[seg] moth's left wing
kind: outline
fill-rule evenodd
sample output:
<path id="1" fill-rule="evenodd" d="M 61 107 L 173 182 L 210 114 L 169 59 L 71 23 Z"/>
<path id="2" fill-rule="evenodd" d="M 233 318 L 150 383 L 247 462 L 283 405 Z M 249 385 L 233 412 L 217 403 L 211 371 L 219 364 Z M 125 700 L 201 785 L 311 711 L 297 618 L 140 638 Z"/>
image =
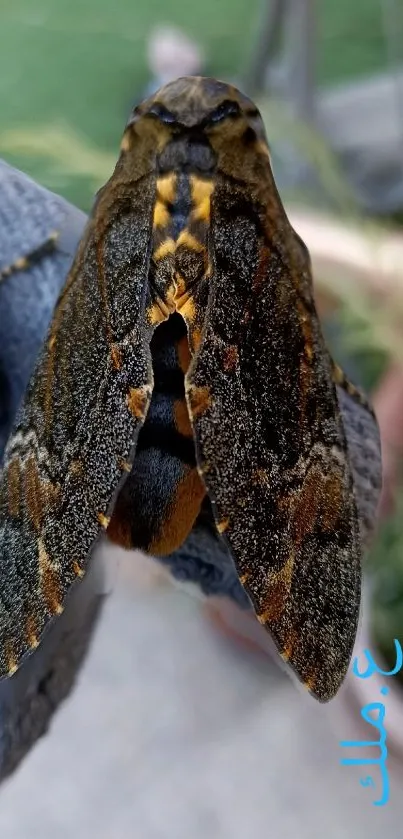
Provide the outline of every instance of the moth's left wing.
<path id="1" fill-rule="evenodd" d="M 251 600 L 259 620 L 268 628 L 281 654 L 312 694 L 324 702 L 334 696 L 346 674 L 356 633 L 360 601 L 360 539 L 346 441 L 332 377 L 331 363 L 322 338 L 313 300 L 309 267 L 284 215 L 270 216 L 270 210 L 249 199 L 242 184 L 218 176 L 212 198 L 210 249 L 212 268 L 206 307 L 195 295 L 196 312 L 205 312 L 200 346 L 187 377 L 187 399 L 195 435 L 199 468 L 211 500 L 218 530 L 223 534 L 231 550 L 241 582 Z M 189 323 L 191 335 L 196 324 Z"/>

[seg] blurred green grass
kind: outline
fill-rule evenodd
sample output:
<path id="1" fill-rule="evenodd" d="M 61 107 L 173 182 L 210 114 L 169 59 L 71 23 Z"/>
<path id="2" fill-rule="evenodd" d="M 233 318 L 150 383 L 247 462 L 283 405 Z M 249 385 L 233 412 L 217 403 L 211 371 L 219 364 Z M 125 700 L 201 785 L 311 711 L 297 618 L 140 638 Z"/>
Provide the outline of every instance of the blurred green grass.
<path id="1" fill-rule="evenodd" d="M 0 155 L 48 186 L 57 190 L 86 209 L 90 206 L 94 189 L 93 180 L 84 173 L 76 174 L 67 159 L 64 175 L 62 166 L 52 168 L 52 148 L 40 154 L 12 147 L 3 138 L 4 132 L 18 128 L 30 133 L 43 127 L 47 133 L 57 126 L 95 149 L 116 154 L 125 119 L 133 101 L 140 97 L 148 76 L 146 61 L 146 41 L 152 27 L 159 23 L 175 23 L 200 42 L 206 51 L 209 71 L 221 78 L 241 77 L 251 52 L 259 20 L 260 0 L 204 0 L 199 4 L 176 0 L 163 4 L 158 0 L 119 0 L 115 3 L 105 0 L 16 0 L 0 6 Z M 332 83 L 380 69 L 385 63 L 385 46 L 382 28 L 380 0 L 324 0 L 318 7 L 318 78 L 320 83 Z"/>

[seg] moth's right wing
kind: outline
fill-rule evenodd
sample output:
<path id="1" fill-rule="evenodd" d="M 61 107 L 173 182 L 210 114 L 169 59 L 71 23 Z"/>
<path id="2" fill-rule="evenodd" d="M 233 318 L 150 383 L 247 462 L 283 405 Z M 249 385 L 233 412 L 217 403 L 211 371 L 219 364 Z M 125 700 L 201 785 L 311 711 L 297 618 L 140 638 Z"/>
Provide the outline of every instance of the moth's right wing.
<path id="1" fill-rule="evenodd" d="M 84 574 L 92 545 L 106 525 L 118 491 L 134 458 L 136 439 L 148 409 L 152 387 L 152 370 L 149 342 L 151 337 L 145 314 L 155 181 L 151 175 L 136 182 L 113 176 L 99 196 L 76 258 L 56 308 L 50 330 L 6 450 L 5 462 L 0 485 L 0 676 L 13 673 L 25 653 L 36 647 L 51 616 L 61 612 L 69 587 Z"/>

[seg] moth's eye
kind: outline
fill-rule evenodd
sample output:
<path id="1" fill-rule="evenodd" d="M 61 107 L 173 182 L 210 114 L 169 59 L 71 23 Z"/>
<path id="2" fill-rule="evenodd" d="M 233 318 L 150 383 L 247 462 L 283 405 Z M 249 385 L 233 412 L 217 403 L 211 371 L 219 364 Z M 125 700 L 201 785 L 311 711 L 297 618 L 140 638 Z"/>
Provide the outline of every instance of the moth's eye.
<path id="1" fill-rule="evenodd" d="M 238 117 L 241 112 L 239 104 L 237 102 L 230 100 L 225 100 L 216 108 L 208 115 L 206 122 L 211 123 L 217 123 L 227 118 L 232 117 Z"/>
<path id="2" fill-rule="evenodd" d="M 177 120 L 176 116 L 169 111 L 163 104 L 156 102 L 151 107 L 147 113 L 158 118 L 162 122 L 166 124 L 172 124 L 178 121 Z"/>

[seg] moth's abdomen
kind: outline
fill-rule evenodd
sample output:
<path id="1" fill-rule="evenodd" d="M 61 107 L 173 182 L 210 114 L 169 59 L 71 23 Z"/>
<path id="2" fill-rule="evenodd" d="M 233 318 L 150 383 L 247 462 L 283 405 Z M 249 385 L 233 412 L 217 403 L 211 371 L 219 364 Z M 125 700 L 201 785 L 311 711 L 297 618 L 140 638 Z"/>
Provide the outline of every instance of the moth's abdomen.
<path id="1" fill-rule="evenodd" d="M 155 555 L 166 555 L 176 549 L 188 535 L 198 515 L 205 492 L 197 471 L 193 438 L 185 399 L 184 378 L 190 359 L 185 322 L 178 315 L 174 315 L 156 329 L 151 345 L 154 377 L 153 395 L 146 421 L 140 433 L 133 469 L 119 497 L 108 531 L 108 537 L 126 547 L 135 547 Z"/>

